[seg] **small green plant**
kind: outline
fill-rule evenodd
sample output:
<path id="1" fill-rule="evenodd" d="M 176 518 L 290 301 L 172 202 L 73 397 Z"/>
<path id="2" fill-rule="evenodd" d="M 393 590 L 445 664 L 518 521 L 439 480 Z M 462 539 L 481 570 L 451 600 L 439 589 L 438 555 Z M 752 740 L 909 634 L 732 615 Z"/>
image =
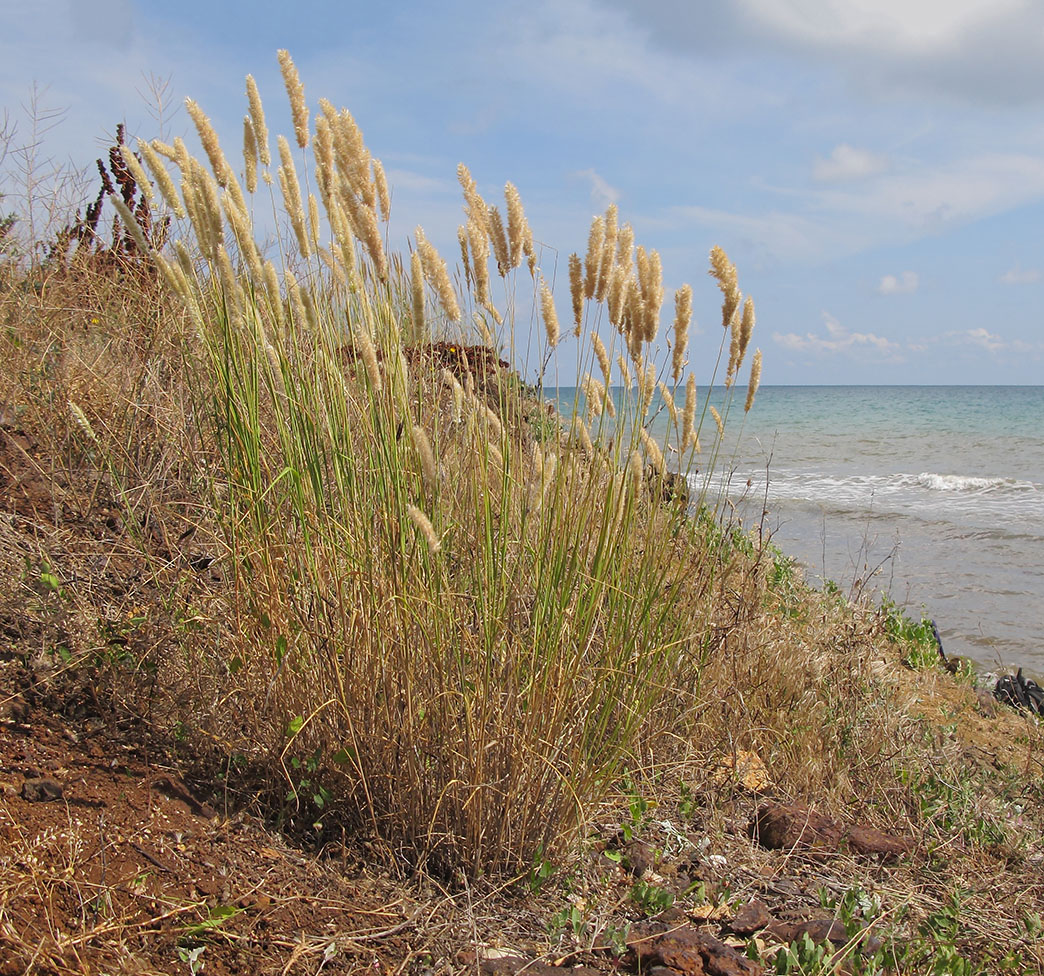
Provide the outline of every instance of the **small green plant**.
<path id="1" fill-rule="evenodd" d="M 639 879 L 632 887 L 630 893 L 630 898 L 643 913 L 650 916 L 658 914 L 673 906 L 676 896 L 671 892 L 661 887 Z"/>
<path id="2" fill-rule="evenodd" d="M 204 971 L 205 966 L 205 962 L 201 957 L 205 949 L 205 945 L 201 945 L 193 948 L 177 947 L 178 958 L 187 965 L 189 969 L 190 976 L 196 976 Z"/>

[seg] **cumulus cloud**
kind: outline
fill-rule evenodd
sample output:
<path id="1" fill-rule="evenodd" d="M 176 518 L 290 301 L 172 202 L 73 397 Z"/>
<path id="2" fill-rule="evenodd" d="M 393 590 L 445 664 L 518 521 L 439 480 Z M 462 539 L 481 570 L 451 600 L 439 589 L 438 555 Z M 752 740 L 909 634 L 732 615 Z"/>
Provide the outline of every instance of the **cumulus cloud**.
<path id="1" fill-rule="evenodd" d="M 902 361 L 900 345 L 885 337 L 870 333 L 851 332 L 829 313 L 823 311 L 825 333 L 809 332 L 803 335 L 795 333 L 773 333 L 774 342 L 791 351 L 811 353 L 820 356 L 831 355 L 858 355 L 862 357 L 869 355 L 881 361 Z"/>
<path id="2" fill-rule="evenodd" d="M 898 276 L 889 274 L 882 277 L 878 287 L 879 293 L 883 295 L 908 294 L 915 292 L 919 286 L 919 277 L 917 273 L 912 271 L 904 271 Z"/>
<path id="3" fill-rule="evenodd" d="M 591 188 L 591 200 L 597 210 L 605 210 L 609 205 L 618 201 L 621 193 L 592 168 L 576 172 L 577 176 L 589 181 Z"/>
<path id="4" fill-rule="evenodd" d="M 839 182 L 860 179 L 880 173 L 888 167 L 888 158 L 854 146 L 847 143 L 841 143 L 835 147 L 828 158 L 817 157 L 813 167 L 813 175 L 816 180 L 822 182 Z"/>
<path id="5" fill-rule="evenodd" d="M 752 47 L 800 59 L 805 65 L 814 60 L 833 65 L 856 85 L 909 93 L 912 87 L 978 103 L 1021 104 L 1044 101 L 1044 5 L 1027 0 L 844 0 L 737 0 L 728 4 L 681 4 L 673 0 L 602 0 L 606 5 L 630 11 L 636 25 L 649 32 L 663 48 L 715 53 Z"/>
<path id="6" fill-rule="evenodd" d="M 1023 269 L 1017 264 L 1013 268 L 1002 274 L 999 278 L 1000 283 L 1007 285 L 1013 285 L 1032 284 L 1041 280 L 1041 271 L 1037 269 Z"/>

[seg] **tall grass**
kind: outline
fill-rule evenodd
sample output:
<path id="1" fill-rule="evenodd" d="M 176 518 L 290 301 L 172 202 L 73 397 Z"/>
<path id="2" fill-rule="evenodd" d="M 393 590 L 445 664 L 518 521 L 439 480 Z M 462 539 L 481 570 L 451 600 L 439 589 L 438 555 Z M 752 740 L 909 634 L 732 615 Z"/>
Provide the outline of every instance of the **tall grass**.
<path id="1" fill-rule="evenodd" d="M 683 367 L 692 307 L 688 285 L 676 294 L 672 362 L 659 369 L 652 355 L 664 298 L 659 255 L 638 245 L 613 208 L 592 223 L 586 260 L 569 259 L 573 334 L 582 341 L 576 385 L 587 393 L 569 417 L 552 416 L 517 371 L 497 365 L 501 349 L 525 348 L 521 295 L 530 290 L 544 322 L 536 369 L 542 376 L 565 338 L 517 190 L 507 184 L 504 215 L 485 201 L 463 165 L 462 288 L 454 288 L 446 263 L 418 227 L 409 261 L 387 250 L 388 189 L 352 115 L 322 100 L 311 119 L 292 60 L 280 56 L 293 110 L 296 152 L 283 136 L 272 153 L 258 90 L 249 78 L 242 184 L 200 105 L 188 103 L 205 154 L 196 159 L 182 143 L 139 143 L 140 158 L 174 216 L 170 245 L 149 255 L 194 326 L 186 342 L 200 503 L 224 539 L 233 588 L 221 647 L 186 663 L 221 706 L 195 703 L 228 742 L 259 742 L 255 757 L 283 771 L 304 814 L 318 816 L 331 805 L 413 862 L 469 872 L 517 872 L 574 835 L 626 765 L 693 726 L 701 674 L 716 626 L 709 591 L 716 571 L 691 510 L 715 505 L 709 486 L 721 434 L 716 426 L 700 445 L 707 405 Z M 753 303 L 743 304 L 733 265 L 715 248 L 710 269 L 722 289 L 726 382 L 732 389 L 753 328 Z M 662 443 L 649 435 L 656 391 L 672 419 Z M 700 464 L 702 489 L 690 504 L 674 482 Z M 281 232 L 268 251 L 257 240 L 265 220 Z M 309 791 L 302 788 L 301 757 L 307 757 Z"/>

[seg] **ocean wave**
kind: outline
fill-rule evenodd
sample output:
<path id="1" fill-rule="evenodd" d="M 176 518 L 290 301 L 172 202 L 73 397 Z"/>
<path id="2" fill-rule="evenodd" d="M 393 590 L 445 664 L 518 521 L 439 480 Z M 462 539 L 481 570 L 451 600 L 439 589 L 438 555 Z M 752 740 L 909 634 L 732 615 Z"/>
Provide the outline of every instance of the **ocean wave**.
<path id="1" fill-rule="evenodd" d="M 946 475 L 928 472 L 923 472 L 915 478 L 919 486 L 934 491 L 957 492 L 985 492 L 999 490 L 1033 491 L 1038 489 L 1032 482 L 1021 482 L 1014 479 L 953 475 Z"/>

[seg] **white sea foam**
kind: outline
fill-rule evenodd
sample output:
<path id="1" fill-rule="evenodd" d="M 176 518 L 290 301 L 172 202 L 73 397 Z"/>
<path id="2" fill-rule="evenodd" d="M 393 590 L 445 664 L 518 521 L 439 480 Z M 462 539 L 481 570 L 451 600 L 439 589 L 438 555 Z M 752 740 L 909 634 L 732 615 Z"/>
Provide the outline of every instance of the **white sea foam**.
<path id="1" fill-rule="evenodd" d="M 923 472 L 916 478 L 918 485 L 933 491 L 980 492 L 1002 489 L 1032 490 L 1036 487 L 1030 482 L 1019 482 L 1013 479 L 951 475 Z"/>

